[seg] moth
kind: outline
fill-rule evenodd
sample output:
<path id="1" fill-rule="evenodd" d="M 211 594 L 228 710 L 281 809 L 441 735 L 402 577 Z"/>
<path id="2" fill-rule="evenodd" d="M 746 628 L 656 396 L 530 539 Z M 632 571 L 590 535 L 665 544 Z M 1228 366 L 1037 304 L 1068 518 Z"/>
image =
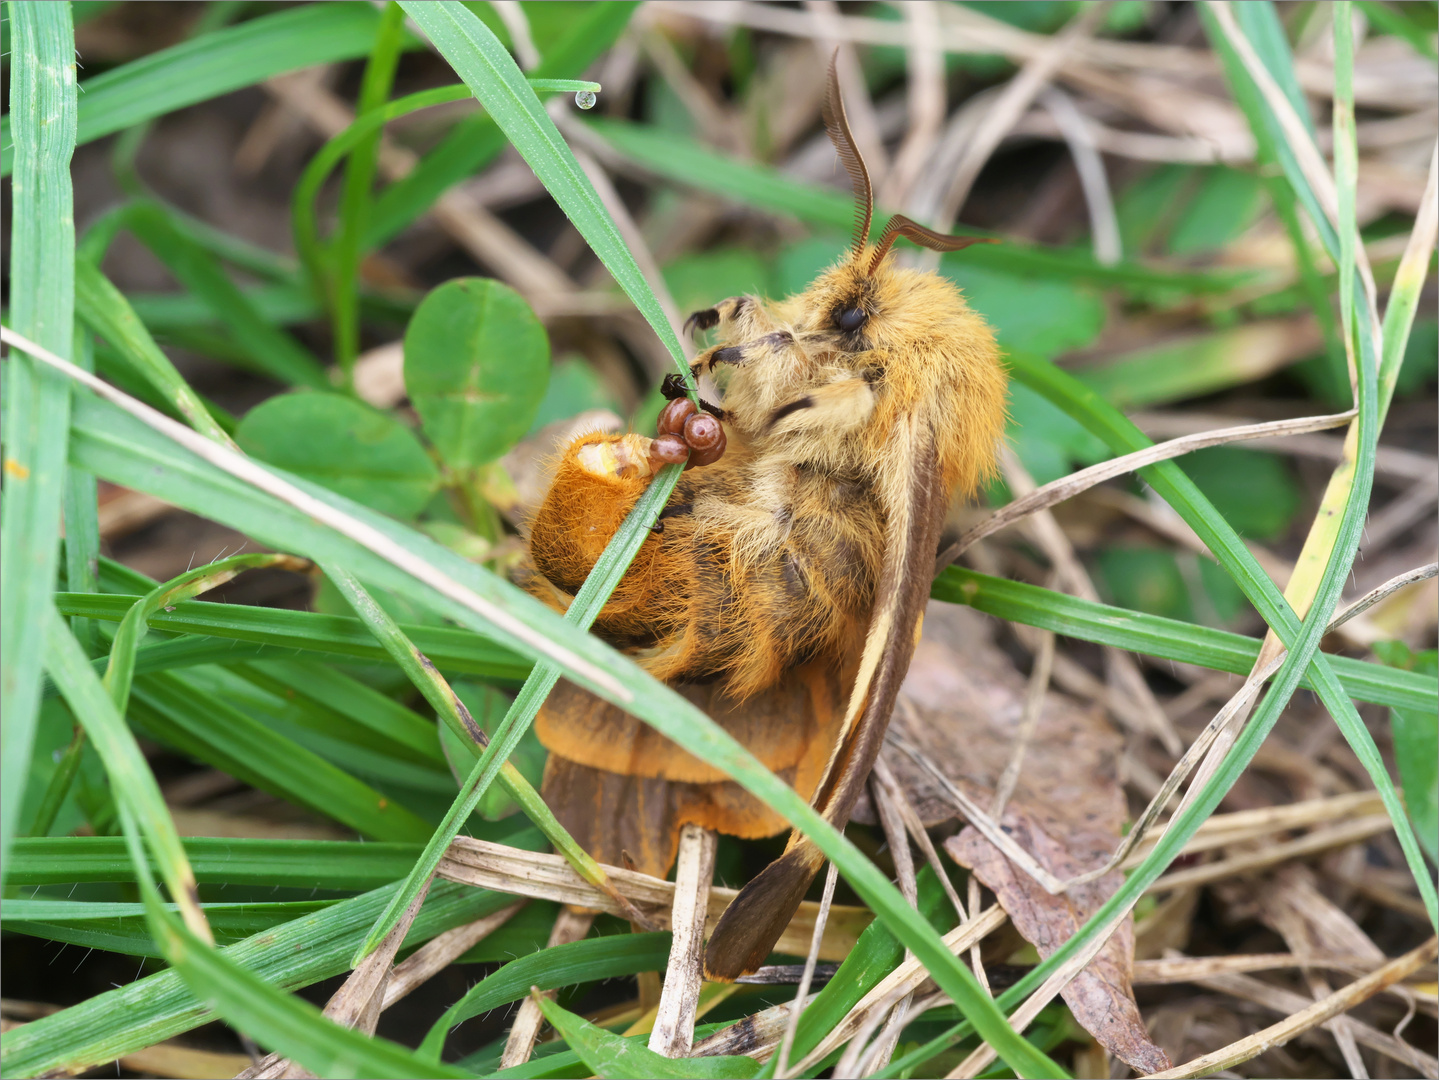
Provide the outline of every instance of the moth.
<path id="1" fill-rule="evenodd" d="M 530 523 L 531 591 L 564 610 L 659 466 L 688 457 L 689 466 L 636 559 L 595 623 L 595 631 L 699 706 L 786 780 L 834 826 L 843 830 L 875 760 L 916 642 L 944 516 L 955 494 L 969 495 L 992 469 L 1004 424 L 1006 380 L 991 329 L 945 277 L 896 265 L 892 247 L 900 236 L 937 251 L 957 251 L 975 240 L 938 234 L 896 214 L 872 245 L 873 185 L 850 132 L 832 63 L 824 112 L 826 129 L 853 184 L 857 214 L 851 249 L 802 293 L 777 302 L 739 295 L 689 317 L 688 326 L 716 330 L 719 342 L 693 360 L 692 372 L 712 376 L 723 396 L 696 411 L 672 376 L 658 437 L 596 433 L 579 437 L 560 454 L 549 492 Z M 688 822 L 747 839 L 776 835 L 786 822 L 718 771 L 622 711 L 567 683 L 560 683 L 536 719 L 537 734 L 550 753 L 542 791 L 559 819 L 596 858 L 664 876 L 675 858 L 680 827 Z M 743 888 L 718 923 L 704 955 L 707 978 L 729 981 L 762 965 L 824 861 L 814 844 L 795 831 L 782 855 Z"/>

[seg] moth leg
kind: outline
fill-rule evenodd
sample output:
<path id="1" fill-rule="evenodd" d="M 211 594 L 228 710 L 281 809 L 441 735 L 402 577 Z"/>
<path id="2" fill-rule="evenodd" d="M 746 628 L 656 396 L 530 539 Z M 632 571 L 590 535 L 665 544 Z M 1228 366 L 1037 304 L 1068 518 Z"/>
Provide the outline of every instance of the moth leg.
<path id="1" fill-rule="evenodd" d="M 669 401 L 674 401 L 687 396 L 689 391 L 678 373 L 672 373 L 665 376 L 660 388 L 662 396 Z M 698 398 L 698 404 L 700 408 L 722 421 L 730 419 L 729 414 L 721 407 L 709 402 L 703 398 Z M 697 378 L 699 372 L 698 361 L 691 364 L 691 370 Z"/>
<path id="2" fill-rule="evenodd" d="M 859 427 L 868 421 L 876 402 L 873 386 L 864 377 L 843 377 L 807 391 L 772 410 L 765 425 L 766 434 L 788 434 L 820 430 L 833 434 L 841 434 Z"/>
<path id="3" fill-rule="evenodd" d="M 762 302 L 754 296 L 744 295 L 724 299 L 711 308 L 692 313 L 686 320 L 684 328 L 687 333 L 692 333 L 697 329 L 702 331 L 719 327 L 721 337 L 728 340 L 747 339 L 765 334 L 777 329 L 778 325 Z"/>

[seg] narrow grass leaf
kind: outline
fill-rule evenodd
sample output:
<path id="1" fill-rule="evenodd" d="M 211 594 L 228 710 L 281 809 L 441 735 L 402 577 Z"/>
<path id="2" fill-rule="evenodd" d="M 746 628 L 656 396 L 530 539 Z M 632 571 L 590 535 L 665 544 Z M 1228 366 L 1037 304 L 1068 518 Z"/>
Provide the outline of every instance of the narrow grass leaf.
<path id="1" fill-rule="evenodd" d="M 213 1008 L 198 997 L 176 971 L 168 970 L 142 978 L 0 1036 L 7 1075 L 28 1076 L 58 1072 L 81 1072 L 213 1020 Z M 393 888 L 391 884 L 253 936 L 223 950 L 233 963 L 281 990 L 294 990 L 345 972 L 356 944 Z M 436 881 L 406 940 L 414 946 L 444 931 L 495 912 L 513 900 L 510 896 Z M 431 1075 L 424 1069 L 410 1075 Z M 240 844 L 244 841 L 212 841 Z"/>
<path id="2" fill-rule="evenodd" d="M 580 940 L 515 959 L 475 984 L 432 1025 L 416 1053 L 438 1063 L 448 1031 L 464 1021 L 527 996 L 533 986 L 548 990 L 581 983 L 662 970 L 666 965 L 673 935 L 665 933 L 623 934 Z"/>
<path id="3" fill-rule="evenodd" d="M 217 441 L 229 444 L 229 437 L 212 416 L 205 405 L 158 346 L 125 297 L 104 275 L 97 265 L 84 258 L 77 258 L 75 266 L 76 309 L 79 316 L 94 332 L 102 336 L 164 400 L 172 408 L 198 431 Z"/>
<path id="4" fill-rule="evenodd" d="M 544 1015 L 596 1076 L 623 1080 L 634 1077 L 675 1078 L 749 1078 L 760 1074 L 761 1063 L 746 1056 L 724 1056 L 689 1058 L 670 1058 L 650 1050 L 641 1037 L 630 1039 L 611 1033 L 568 1011 L 545 997 L 537 996 L 536 1000 Z"/>
<path id="5" fill-rule="evenodd" d="M 59 562 L 60 513 L 64 494 L 71 392 L 64 379 L 24 354 L 11 352 L 4 367 L 4 480 L 0 503 L 0 730 L 0 868 L 8 867 L 7 853 L 19 819 L 29 773 L 42 686 L 44 638 L 36 632 L 53 609 L 50 599 Z M 0 133 L 0 143 L 14 142 L 16 173 L 12 182 L 11 264 L 8 285 L 9 325 L 61 355 L 70 357 L 74 327 L 74 214 L 70 162 L 75 143 L 76 107 L 74 40 L 69 4 L 10 4 L 9 15 L 11 131 Z"/>

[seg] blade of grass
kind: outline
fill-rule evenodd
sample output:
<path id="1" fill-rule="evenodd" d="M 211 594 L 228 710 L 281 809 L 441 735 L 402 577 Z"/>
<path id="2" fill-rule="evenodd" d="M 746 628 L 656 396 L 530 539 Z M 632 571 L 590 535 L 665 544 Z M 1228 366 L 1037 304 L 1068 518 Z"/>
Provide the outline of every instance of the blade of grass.
<path id="1" fill-rule="evenodd" d="M 83 144 L 174 111 L 290 71 L 365 56 L 371 48 L 379 15 L 369 4 L 310 4 L 262 17 L 199 37 L 120 66 L 85 82 L 79 110 L 78 142 Z M 0 162 L 0 176 L 9 175 L 11 164 L 9 124 L 0 129 L 5 152 Z M 407 47 L 416 48 L 420 44 L 411 40 Z"/>
<path id="2" fill-rule="evenodd" d="M 392 883 L 407 871 L 421 847 L 404 843 L 187 837 L 180 840 L 198 884 L 246 885 L 313 890 L 368 890 Z M 12 848 L 12 886 L 27 886 L 97 882 L 133 882 L 135 873 L 119 837 L 74 836 L 59 838 L 21 838 Z"/>
<path id="3" fill-rule="evenodd" d="M 326 565 L 322 568 L 392 658 L 463 745 L 471 748 L 477 760 L 489 744 L 489 739 L 430 660 L 406 638 L 396 622 L 363 588 L 356 579 L 338 566 Z M 506 792 L 583 879 L 608 893 L 623 906 L 629 903 L 614 890 L 602 868 L 573 838 L 558 821 L 535 789 L 508 760 L 500 759 L 502 763 L 497 779 Z M 634 921 L 644 921 L 637 911 Z"/>
<path id="4" fill-rule="evenodd" d="M 1258 640 L 1205 626 L 1139 613 L 1062 594 L 1027 584 L 988 576 L 951 566 L 935 580 L 931 593 L 934 598 L 969 605 L 987 614 L 1083 640 L 1236 674 L 1248 674 L 1254 667 L 1262 645 Z M 1403 697 L 1407 707 L 1433 708 L 1437 699 L 1435 681 L 1423 675 L 1407 681 L 1402 689 L 1390 680 L 1383 666 L 1331 655 L 1327 657 L 1347 692 L 1362 700 L 1386 703 L 1393 697 Z M 1300 684 L 1313 689 L 1308 674 Z"/>
<path id="5" fill-rule="evenodd" d="M 363 248 L 367 251 L 378 248 L 428 210 L 448 188 L 476 172 L 498 156 L 506 144 L 504 137 L 490 115 L 482 112 L 459 120 L 442 141 L 422 158 L 413 172 L 386 188 L 375 200 Z M 547 52 L 531 74 L 532 80 L 576 77 L 619 38 L 638 5 L 634 0 L 604 0 L 587 5 L 573 17 L 571 27 Z"/>
<path id="6" fill-rule="evenodd" d="M 566 1010 L 546 997 L 536 994 L 535 999 L 544 1015 L 596 1076 L 611 1078 L 642 1076 L 658 1078 L 749 1078 L 757 1075 L 761 1068 L 760 1063 L 746 1056 L 720 1056 L 671 1059 L 649 1049 L 640 1037 L 629 1039 L 606 1030 Z"/>
<path id="7" fill-rule="evenodd" d="M 367 223 L 381 137 L 377 128 L 359 141 L 350 152 L 346 164 L 336 230 L 330 246 L 330 291 L 335 358 L 347 383 L 359 350 L 359 323 L 358 284 L 361 240 Z M 384 6 L 356 104 L 357 120 L 381 107 L 389 96 L 405 37 L 404 13 L 393 0 Z"/>
<path id="8" fill-rule="evenodd" d="M 64 379 L 24 354 L 10 354 L 4 369 L 5 446 L 3 491 L 0 495 L 0 716 L 0 874 L 16 830 L 29 773 L 41 694 L 43 639 L 33 630 L 47 618 L 59 560 L 60 515 L 64 496 L 71 392 Z M 13 110 L 13 130 L 0 136 L 15 143 L 16 173 L 12 182 L 13 203 L 9 289 L 9 324 L 65 357 L 71 355 L 74 326 L 74 214 L 70 167 L 76 128 L 74 40 L 69 5 L 8 4 L 11 48 L 9 97 Z"/>
<path id="9" fill-rule="evenodd" d="M 235 343 L 245 350 L 259 367 L 284 383 L 321 389 L 331 385 L 319 361 L 291 335 L 263 320 L 210 254 L 176 228 L 163 208 L 151 201 L 137 201 L 128 207 L 123 223 L 158 257 L 182 284 L 207 304 L 232 335 Z"/>
<path id="10" fill-rule="evenodd" d="M 381 127 L 390 121 L 423 108 L 464 99 L 470 96 L 468 88 L 461 85 L 442 87 L 415 93 L 377 107 L 359 117 L 347 128 L 329 140 L 307 164 L 291 195 L 292 224 L 296 248 L 316 290 L 326 292 L 327 273 L 330 268 L 319 237 L 318 217 L 315 202 L 327 177 L 347 154 L 352 154 L 368 140 L 377 138 Z"/>
<path id="11" fill-rule="evenodd" d="M 234 445 L 201 400 L 161 350 L 122 293 L 105 277 L 96 264 L 83 257 L 75 260 L 76 309 L 80 318 L 124 357 L 134 370 L 154 388 L 168 404 L 202 434 L 228 445 Z"/>
<path id="12" fill-rule="evenodd" d="M 80 1072 L 213 1020 L 215 1011 L 188 987 L 177 971 L 167 970 L 145 977 L 0 1036 L 7 1075 L 26 1076 L 63 1072 Z M 393 884 L 336 904 L 225 948 L 224 954 L 254 975 L 283 990 L 296 989 L 342 973 L 358 939 L 392 890 Z M 489 914 L 512 902 L 509 896 L 437 881 L 406 939 L 412 945 Z M 224 840 L 209 843 L 247 845 L 245 841 Z M 256 866 L 257 882 L 264 883 L 263 868 Z M 412 1075 L 429 1075 L 421 1069 Z"/>
<path id="13" fill-rule="evenodd" d="M 65 530 L 64 547 L 66 588 L 74 592 L 99 593 L 98 564 L 101 539 L 98 518 L 98 492 L 95 477 L 87 471 L 67 468 L 62 505 Z M 93 342 L 89 334 L 77 326 L 74 339 L 77 366 L 88 371 L 94 371 Z M 86 653 L 94 654 L 95 648 L 95 629 L 88 618 L 74 618 L 70 624 Z"/>
<path id="14" fill-rule="evenodd" d="M 626 934 L 584 939 L 515 959 L 475 984 L 432 1025 L 416 1051 L 419 1056 L 437 1062 L 441 1060 L 444 1041 L 450 1030 L 467 1019 L 525 997 L 533 985 L 545 990 L 592 981 L 664 969 L 673 936 L 668 932 L 656 933 Z"/>
<path id="15" fill-rule="evenodd" d="M 970 605 L 987 614 L 1057 632 L 1069 637 L 1232 673 L 1249 672 L 1260 648 L 1260 640 L 1205 626 L 1086 601 L 1035 586 L 951 567 L 935 581 L 931 594 L 937 599 Z M 152 616 L 151 628 L 195 637 L 143 646 L 136 655 L 136 672 L 226 660 L 229 642 L 381 661 L 389 657 L 357 619 L 333 615 L 190 601 Z M 522 681 L 532 668 L 528 661 L 467 630 L 400 624 L 400 631 L 442 671 L 475 675 L 501 685 Z M 1325 654 L 1346 692 L 1360 700 L 1388 706 L 1433 708 L 1437 697 L 1433 678 L 1350 657 Z M 60 592 L 54 599 L 63 614 L 117 622 L 128 608 L 130 597 Z M 235 653 L 236 660 L 267 654 Z M 207 643 L 200 635 L 212 635 L 218 640 Z"/>
<path id="16" fill-rule="evenodd" d="M 190 601 L 175 605 L 174 611 L 158 612 L 151 620 L 152 628 L 167 632 L 206 635 L 289 651 L 301 650 L 368 661 L 385 661 L 390 657 L 357 618 L 315 613 Z M 476 675 L 499 683 L 523 681 L 533 665 L 527 659 L 468 629 L 402 624 L 401 631 L 427 656 L 448 672 Z M 65 614 L 118 622 L 134 597 L 91 594 L 60 593 L 54 599 Z M 144 646 L 137 655 L 137 672 L 145 654 L 180 649 L 179 641 Z"/>
<path id="17" fill-rule="evenodd" d="M 52 607 L 45 613 L 41 637 L 45 648 L 46 666 L 103 762 L 119 807 L 141 835 L 175 901 L 180 905 L 185 924 L 204 940 L 212 937 L 200 907 L 195 879 L 156 781 L 107 688 L 100 682 L 61 616 Z M 148 861 L 141 869 L 148 876 Z"/>

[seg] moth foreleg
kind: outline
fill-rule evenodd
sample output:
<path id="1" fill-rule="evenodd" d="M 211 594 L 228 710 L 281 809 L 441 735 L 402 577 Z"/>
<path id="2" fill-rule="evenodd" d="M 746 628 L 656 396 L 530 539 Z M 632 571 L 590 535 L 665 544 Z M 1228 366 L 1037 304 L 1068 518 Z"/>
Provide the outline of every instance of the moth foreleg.
<path id="1" fill-rule="evenodd" d="M 713 307 L 692 313 L 687 319 L 684 326 L 685 332 L 704 331 L 719 327 L 721 337 L 727 340 L 746 339 L 765 334 L 777 328 L 777 324 L 762 303 L 753 296 L 744 295 L 724 299 Z"/>

